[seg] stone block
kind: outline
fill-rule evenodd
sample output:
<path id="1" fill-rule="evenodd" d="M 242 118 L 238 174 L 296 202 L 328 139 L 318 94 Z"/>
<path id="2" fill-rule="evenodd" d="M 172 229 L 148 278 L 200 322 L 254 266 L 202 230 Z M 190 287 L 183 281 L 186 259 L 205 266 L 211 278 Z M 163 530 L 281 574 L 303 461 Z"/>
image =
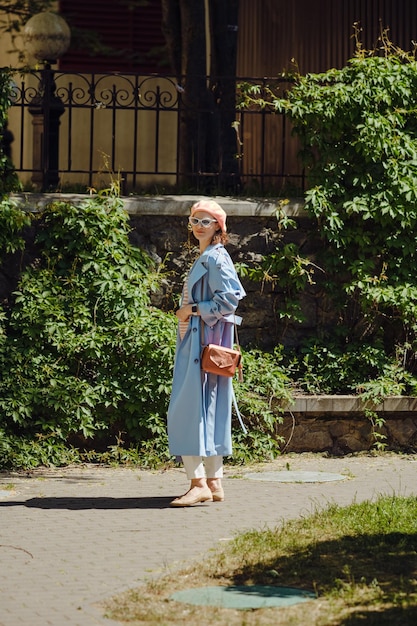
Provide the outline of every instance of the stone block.
<path id="1" fill-rule="evenodd" d="M 389 440 L 401 446 L 412 446 L 417 433 L 417 421 L 410 418 L 404 419 L 393 419 L 386 422 L 386 428 L 388 432 Z"/>
<path id="2" fill-rule="evenodd" d="M 356 396 L 342 395 L 334 395 L 330 396 L 332 403 L 331 409 L 332 413 L 340 413 L 363 412 L 363 403 L 360 398 Z"/>
<path id="3" fill-rule="evenodd" d="M 369 449 L 371 446 L 371 442 L 367 442 L 362 438 L 357 435 L 352 433 L 349 433 L 337 439 L 337 446 L 341 448 L 345 453 L 353 452 L 357 452 Z"/>
<path id="4" fill-rule="evenodd" d="M 349 420 L 345 419 L 341 419 L 337 420 L 327 421 L 326 425 L 332 437 L 336 439 L 345 435 L 350 432 L 351 424 Z"/>
<path id="5" fill-rule="evenodd" d="M 306 413 L 307 411 L 307 397 L 305 396 L 295 396 L 294 398 L 294 402 L 289 404 L 285 405 L 284 409 L 289 410 L 294 413 Z"/>
<path id="6" fill-rule="evenodd" d="M 408 412 L 417 412 L 417 398 L 412 397 L 400 396 L 391 396 L 393 397 L 386 398 L 383 403 L 383 411 L 393 413 Z"/>
<path id="7" fill-rule="evenodd" d="M 289 452 L 304 452 L 313 451 L 322 452 L 331 450 L 333 446 L 333 440 L 328 431 L 324 430 L 307 431 L 303 428 L 296 428 L 290 441 L 286 449 Z"/>
<path id="8" fill-rule="evenodd" d="M 322 413 L 331 413 L 333 408 L 333 396 L 306 396 L 306 412 L 315 413 L 313 414 Z"/>

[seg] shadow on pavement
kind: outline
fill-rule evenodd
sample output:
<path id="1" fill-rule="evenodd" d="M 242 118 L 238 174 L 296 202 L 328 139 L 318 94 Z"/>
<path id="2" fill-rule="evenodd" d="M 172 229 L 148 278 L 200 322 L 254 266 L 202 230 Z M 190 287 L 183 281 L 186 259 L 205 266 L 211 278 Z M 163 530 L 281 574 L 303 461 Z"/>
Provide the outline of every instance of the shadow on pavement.
<path id="1" fill-rule="evenodd" d="M 32 508 L 49 509 L 83 510 L 96 509 L 163 509 L 168 507 L 170 502 L 177 496 L 170 497 L 147 497 L 127 498 L 97 497 L 56 497 L 34 498 L 23 501 L 10 500 L 6 501 L 0 501 L 0 507 L 23 506 Z"/>

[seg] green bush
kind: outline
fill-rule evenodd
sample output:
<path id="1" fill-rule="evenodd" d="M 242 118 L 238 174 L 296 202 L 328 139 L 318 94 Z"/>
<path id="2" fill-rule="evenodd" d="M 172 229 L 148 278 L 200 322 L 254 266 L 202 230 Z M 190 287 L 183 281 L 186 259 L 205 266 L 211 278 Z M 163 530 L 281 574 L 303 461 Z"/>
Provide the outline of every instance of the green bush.
<path id="1" fill-rule="evenodd" d="M 33 262 L 22 270 L 18 287 L 1 314 L 0 367 L 2 371 L 0 386 L 1 428 L 7 437 L 16 437 L 18 442 L 31 440 L 59 446 L 75 434 L 84 445 L 101 434 L 107 438 L 123 437 L 126 443 L 145 447 L 148 441 L 163 455 L 165 439 L 165 416 L 170 387 L 175 339 L 176 318 L 150 306 L 150 291 L 157 285 L 157 277 L 147 255 L 130 244 L 128 220 L 118 197 L 102 197 L 84 200 L 80 207 L 65 203 L 54 203 L 47 207 L 41 217 Z M 14 217 L 16 234 L 27 220 L 17 208 L 11 212 L 10 201 L 1 204 L 0 222 L 8 221 L 11 232 Z M 2 464 L 6 466 L 17 453 L 9 441 L 9 456 L 3 446 Z M 3 248 L 10 249 L 10 240 L 3 238 Z M 15 247 L 21 243 L 17 237 Z"/>
<path id="2" fill-rule="evenodd" d="M 363 389 L 365 384 L 379 376 L 389 364 L 390 362 L 382 346 L 378 346 L 355 344 L 342 345 L 332 338 L 323 339 L 320 342 L 316 339 L 305 342 L 295 354 L 286 355 L 288 374 L 296 387 L 302 392 L 310 394 L 355 394 L 359 389 Z"/>
<path id="3" fill-rule="evenodd" d="M 283 406 L 291 402 L 290 382 L 282 362 L 281 348 L 277 347 L 273 353 L 267 353 L 255 348 L 246 351 L 242 349 L 244 368 L 244 381 L 234 385 L 239 409 L 244 423 L 248 430 L 247 435 L 242 431 L 237 418 L 234 423 L 234 452 L 231 461 L 236 464 L 241 464 L 248 461 L 270 460 L 278 456 L 284 442 L 279 428 L 283 421 Z"/>
<path id="4" fill-rule="evenodd" d="M 321 259 L 333 288 L 332 298 L 348 323 L 351 341 L 360 337 L 366 343 L 382 340 L 388 353 L 394 355 L 398 344 L 406 338 L 416 344 L 416 317 L 417 283 L 415 278 L 417 223 L 417 63 L 413 56 L 402 52 L 385 42 L 384 55 L 364 53 L 361 49 L 345 68 L 302 78 L 290 93 L 286 106 L 297 131 L 304 140 L 304 154 L 311 164 L 310 177 L 312 185 L 306 196 L 306 209 L 316 218 L 325 247 Z M 408 365 L 413 366 L 413 347 L 409 354 Z"/>
<path id="5" fill-rule="evenodd" d="M 359 45 L 356 54 L 341 70 L 332 69 L 324 73 L 293 77 L 294 83 L 285 97 L 249 85 L 242 89 L 246 102 L 284 112 L 289 118 L 302 146 L 301 153 L 309 181 L 305 207 L 316 224 L 312 235 L 322 243 L 315 261 L 321 269 L 319 286 L 327 309 L 334 312 L 334 324 L 322 329 L 314 340 L 315 354 L 299 356 L 305 368 L 318 367 L 316 381 L 318 389 L 340 392 L 351 378 L 351 386 L 369 383 L 372 377 L 381 384 L 388 371 L 399 368 L 411 375 L 416 373 L 417 335 L 417 282 L 415 269 L 417 261 L 417 62 L 414 55 L 398 49 L 383 36 L 374 51 L 365 51 Z M 277 267 L 277 285 L 288 291 L 289 270 L 306 267 L 298 263 L 285 266 L 285 250 L 281 247 L 276 254 L 264 260 L 263 268 Z M 294 274 L 292 291 L 296 296 L 303 287 L 299 280 L 308 277 L 304 272 Z M 291 260 L 298 260 L 297 251 L 292 249 Z M 364 351 L 360 361 L 352 352 Z M 416 386 L 411 378 L 403 388 Z M 283 313 L 289 308 L 284 301 Z M 369 368 L 364 367 L 370 355 Z M 337 369 L 342 379 L 338 384 Z M 360 370 L 355 372 L 355 360 Z"/>

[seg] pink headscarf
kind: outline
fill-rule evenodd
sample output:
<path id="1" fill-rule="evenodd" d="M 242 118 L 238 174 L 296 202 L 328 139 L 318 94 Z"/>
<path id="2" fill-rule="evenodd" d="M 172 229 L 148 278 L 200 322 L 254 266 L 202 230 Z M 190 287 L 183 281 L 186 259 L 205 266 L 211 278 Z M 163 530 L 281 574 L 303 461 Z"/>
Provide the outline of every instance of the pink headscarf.
<path id="1" fill-rule="evenodd" d="M 212 216 L 215 220 L 216 219 L 221 229 L 225 234 L 226 230 L 226 218 L 227 216 L 224 210 L 215 201 L 211 200 L 202 200 L 194 204 L 191 208 L 191 217 L 198 211 L 205 212 Z"/>

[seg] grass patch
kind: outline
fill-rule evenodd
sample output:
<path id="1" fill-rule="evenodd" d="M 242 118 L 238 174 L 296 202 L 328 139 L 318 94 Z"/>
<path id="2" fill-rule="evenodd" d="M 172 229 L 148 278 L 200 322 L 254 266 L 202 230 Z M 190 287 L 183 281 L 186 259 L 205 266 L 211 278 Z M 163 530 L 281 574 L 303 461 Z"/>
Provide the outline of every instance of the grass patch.
<path id="1" fill-rule="evenodd" d="M 1 489 L 7 491 L 14 491 L 15 489 L 15 485 L 12 483 L 1 484 Z"/>
<path id="2" fill-rule="evenodd" d="M 304 623 L 313 626 L 359 626 L 363 624 L 379 626 L 414 626 L 417 622 L 417 497 L 400 497 L 393 495 L 344 507 L 332 505 L 305 518 L 287 522 L 274 530 L 254 531 L 241 534 L 224 547 L 210 554 L 205 560 L 180 571 L 151 580 L 146 584 L 112 599 L 105 604 L 106 616 L 131 625 L 152 624 L 171 626 L 182 623 L 186 619 L 200 626 L 215 624 L 219 626 L 299 626 Z M 243 611 L 214 607 L 194 606 L 172 601 L 170 597 L 174 591 L 195 587 L 217 585 L 264 585 L 291 586 L 315 591 L 318 599 L 289 607 Z"/>

